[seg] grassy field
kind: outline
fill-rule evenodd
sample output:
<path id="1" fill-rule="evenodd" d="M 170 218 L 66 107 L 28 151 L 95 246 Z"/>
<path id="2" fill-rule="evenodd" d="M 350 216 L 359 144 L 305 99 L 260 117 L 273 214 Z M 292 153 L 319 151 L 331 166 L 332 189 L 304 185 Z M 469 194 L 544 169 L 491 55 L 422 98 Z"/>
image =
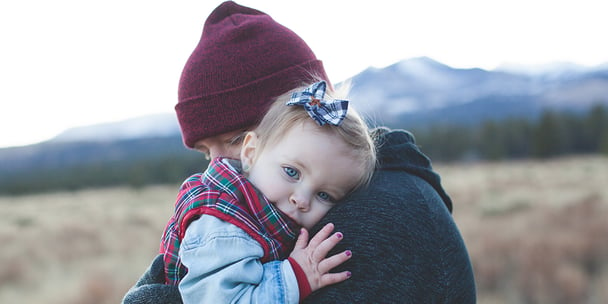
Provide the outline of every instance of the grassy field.
<path id="1" fill-rule="evenodd" d="M 479 303 L 608 303 L 608 157 L 577 157 L 538 162 L 528 161 L 477 164 L 435 165 L 435 169 L 442 175 L 444 185 L 454 200 L 454 216 L 468 247 L 475 271 Z M 0 198 L 0 303 L 118 303 L 126 291 L 137 279 L 157 252 L 160 235 L 170 214 L 178 184 L 138 189 L 120 188 Z"/>

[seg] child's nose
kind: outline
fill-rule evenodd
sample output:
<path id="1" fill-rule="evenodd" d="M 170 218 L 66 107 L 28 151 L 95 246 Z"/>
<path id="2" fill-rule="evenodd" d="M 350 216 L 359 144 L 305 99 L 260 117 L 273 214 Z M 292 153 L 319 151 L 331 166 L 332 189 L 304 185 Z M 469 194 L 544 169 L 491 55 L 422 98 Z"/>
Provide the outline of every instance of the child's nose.
<path id="1" fill-rule="evenodd" d="M 308 211 L 308 210 L 310 206 L 310 199 L 306 197 L 308 196 L 303 195 L 299 195 L 294 193 L 291 197 L 290 199 L 291 203 L 295 205 L 299 210 L 304 211 Z"/>

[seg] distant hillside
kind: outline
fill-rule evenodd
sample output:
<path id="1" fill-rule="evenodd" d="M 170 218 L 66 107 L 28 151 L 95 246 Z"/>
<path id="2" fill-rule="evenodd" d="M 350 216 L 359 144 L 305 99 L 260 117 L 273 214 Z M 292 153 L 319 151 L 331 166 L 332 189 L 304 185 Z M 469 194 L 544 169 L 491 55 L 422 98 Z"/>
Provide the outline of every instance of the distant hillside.
<path id="1" fill-rule="evenodd" d="M 476 125 L 488 119 L 497 120 L 509 117 L 536 118 L 544 109 L 584 112 L 596 103 L 608 105 L 608 64 L 592 68 L 587 68 L 569 64 L 558 64 L 535 68 L 524 66 L 513 66 L 491 71 L 476 68 L 470 69 L 455 69 L 426 57 L 420 57 L 401 61 L 384 68 L 370 68 L 352 77 L 352 103 L 363 113 L 379 124 L 411 129 L 439 124 L 459 124 Z M 179 136 L 179 128 L 174 112 L 135 118 L 119 122 L 72 128 L 58 135 L 52 142 L 107 141 L 155 137 Z"/>
<path id="2" fill-rule="evenodd" d="M 583 113 L 596 103 L 608 105 L 608 64 L 592 68 L 587 68 L 570 64 L 558 64 L 536 68 L 524 66 L 512 66 L 492 71 L 475 68 L 471 69 L 455 69 L 426 57 L 420 57 L 401 61 L 384 68 L 370 68 L 351 78 L 352 85 L 351 98 L 354 105 L 363 113 L 379 124 L 411 129 L 440 124 L 457 124 L 476 125 L 488 119 L 495 120 L 517 117 L 535 119 L 543 110 L 552 109 Z M 135 118 L 119 122 L 72 128 L 58 135 L 50 142 L 91 142 L 179 136 L 179 127 L 174 113 L 166 113 Z"/>
<path id="3" fill-rule="evenodd" d="M 23 194 L 48 191 L 71 190 L 92 187 L 126 185 L 137 187 L 154 184 L 178 184 L 186 177 L 193 173 L 200 172 L 208 165 L 201 153 L 184 148 L 179 135 L 169 137 L 155 137 L 109 141 L 48 142 L 24 147 L 0 149 L 0 194 Z"/>
<path id="4" fill-rule="evenodd" d="M 0 149 L 0 156 L 2 163 L 0 174 L 13 173 L 34 168 L 45 169 L 56 169 L 93 164 L 100 164 L 116 162 L 138 161 L 161 158 L 169 156 L 185 156 L 196 155 L 202 158 L 202 154 L 184 148 L 180 137 L 176 136 L 168 137 L 155 137 L 124 140 L 103 141 L 47 142 L 30 146 Z"/>
<path id="5" fill-rule="evenodd" d="M 352 78 L 352 87 L 353 103 L 363 112 L 369 115 L 380 124 L 396 125 L 409 129 L 439 124 L 478 124 L 488 119 L 497 120 L 511 117 L 537 118 L 544 109 L 552 109 L 579 112 L 587 111 L 593 104 L 608 104 L 608 66 L 593 68 L 584 68 L 570 65 L 554 66 L 546 70 L 524 71 L 520 69 L 488 71 L 480 69 L 455 69 L 425 57 L 421 57 L 402 61 L 382 69 L 370 68 Z"/>
<path id="6" fill-rule="evenodd" d="M 546 157 L 571 153 L 593 153 L 608 150 L 608 120 L 605 108 L 597 105 L 608 105 L 608 66 L 589 68 L 567 65 L 557 65 L 541 70 L 524 70 L 520 67 L 491 71 L 479 69 L 455 69 L 425 57 L 401 61 L 383 69 L 370 68 L 352 78 L 352 103 L 375 124 L 415 131 L 415 135 L 424 152 L 434 159 L 442 161 L 533 157 Z M 38 190 L 120 184 L 139 185 L 153 183 L 179 182 L 191 173 L 201 170 L 207 165 L 201 154 L 184 148 L 174 112 L 130 119 L 120 122 L 73 128 L 44 143 L 22 147 L 0 149 L 0 193 L 26 193 Z"/>
<path id="7" fill-rule="evenodd" d="M 57 142 L 76 142 L 83 141 L 88 142 L 93 141 L 97 142 L 104 141 L 124 140 L 144 138 L 154 138 L 175 136 L 180 134 L 180 131 L 176 116 L 171 113 L 160 114 L 138 117 L 122 121 L 72 128 L 65 131 L 55 137 L 50 141 Z"/>

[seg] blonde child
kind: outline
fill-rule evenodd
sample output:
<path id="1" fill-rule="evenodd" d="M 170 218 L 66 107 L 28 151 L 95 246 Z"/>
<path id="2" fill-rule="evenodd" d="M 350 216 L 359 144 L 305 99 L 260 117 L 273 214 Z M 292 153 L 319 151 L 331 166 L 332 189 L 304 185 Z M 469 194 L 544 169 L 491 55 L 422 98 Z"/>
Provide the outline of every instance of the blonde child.
<path id="1" fill-rule="evenodd" d="M 330 273 L 329 271 L 349 259 L 352 253 L 348 250 L 329 257 L 328 252 L 343 238 L 340 232 L 332 234 L 333 225 L 328 224 L 309 241 L 307 231 L 323 217 L 336 202 L 357 188 L 368 183 L 375 167 L 376 158 L 373 142 L 363 121 L 346 100 L 335 99 L 325 93 L 327 85 L 323 80 L 279 97 L 254 131 L 247 132 L 244 138 L 239 161 L 225 158 L 215 158 L 204 173 L 193 175 L 184 182 L 179 193 L 174 215 L 166 227 L 161 248 L 164 254 L 166 283 L 178 286 L 184 303 L 297 303 L 313 292 L 325 286 L 343 281 L 350 277 L 350 272 Z M 300 233 L 294 248 L 293 244 L 299 227 Z"/>

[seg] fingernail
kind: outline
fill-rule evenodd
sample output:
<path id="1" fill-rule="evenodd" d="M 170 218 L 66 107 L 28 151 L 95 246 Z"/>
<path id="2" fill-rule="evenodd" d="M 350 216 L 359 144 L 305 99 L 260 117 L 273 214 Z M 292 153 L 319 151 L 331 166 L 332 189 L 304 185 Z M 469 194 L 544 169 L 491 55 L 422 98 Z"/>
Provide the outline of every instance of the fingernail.
<path id="1" fill-rule="evenodd" d="M 347 274 L 346 274 L 349 279 L 352 275 L 352 273 L 351 272 L 347 272 Z"/>
<path id="2" fill-rule="evenodd" d="M 337 232 L 336 235 L 337 238 L 341 239 L 343 236 L 344 235 L 340 232 Z"/>
<path id="3" fill-rule="evenodd" d="M 346 250 L 345 253 L 346 256 L 351 256 L 352 254 L 353 253 L 349 250 Z"/>

